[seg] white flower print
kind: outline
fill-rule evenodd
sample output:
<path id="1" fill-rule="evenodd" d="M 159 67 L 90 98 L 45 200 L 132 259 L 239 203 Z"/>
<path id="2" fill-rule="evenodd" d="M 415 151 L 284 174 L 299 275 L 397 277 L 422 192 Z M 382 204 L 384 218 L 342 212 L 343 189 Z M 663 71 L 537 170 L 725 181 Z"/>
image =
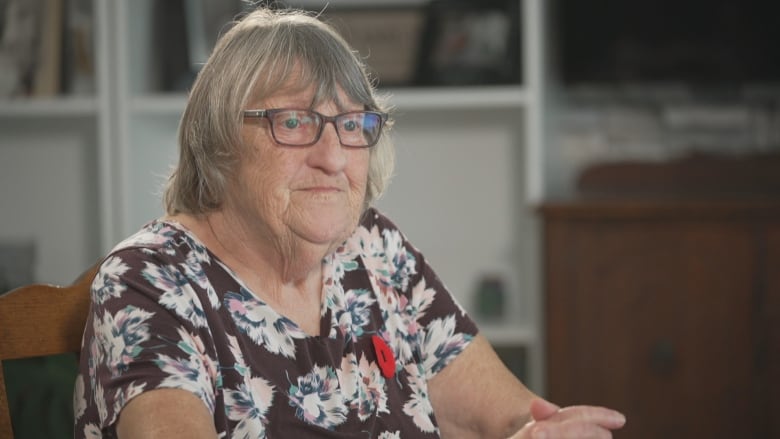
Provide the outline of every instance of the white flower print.
<path id="1" fill-rule="evenodd" d="M 383 243 L 377 228 L 373 227 L 370 231 L 360 226 L 351 241 L 355 248 L 363 251 L 358 254 L 365 268 L 372 288 L 382 309 L 396 309 L 398 294 L 392 286 L 391 280 L 393 268 L 388 261 L 384 248 L 379 244 Z"/>
<path id="2" fill-rule="evenodd" d="M 288 392 L 289 404 L 296 409 L 296 417 L 310 424 L 319 426 L 328 429 L 332 429 L 345 422 L 347 413 L 346 402 L 339 386 L 339 382 L 334 370 L 329 367 L 320 367 L 315 365 L 313 369 L 309 374 L 299 377 L 296 384 L 291 384 Z"/>
<path id="3" fill-rule="evenodd" d="M 397 301 L 400 291 L 406 291 L 410 280 L 416 273 L 416 260 L 413 254 L 405 247 L 403 235 L 397 230 L 383 230 L 380 235 L 378 227 L 374 226 L 370 231 L 363 227 L 359 227 L 348 242 L 351 251 L 359 255 L 367 271 L 373 290 L 377 292 L 378 299 L 382 308 L 386 310 L 392 310 L 398 307 Z"/>
<path id="4" fill-rule="evenodd" d="M 150 224 L 131 236 L 118 243 L 114 248 L 114 250 L 123 249 L 129 247 L 137 246 L 142 247 L 155 246 L 166 243 L 170 241 L 170 236 L 176 231 L 160 223 L 155 224 Z"/>
<path id="5" fill-rule="evenodd" d="M 384 257 L 383 241 L 380 236 L 379 229 L 375 224 L 370 230 L 363 226 L 358 227 L 343 248 L 343 251 L 339 253 L 340 259 L 349 260 L 359 257 L 366 259 L 379 259 Z M 370 270 L 371 267 L 365 267 Z"/>
<path id="6" fill-rule="evenodd" d="M 338 324 L 338 312 L 346 308 L 346 294 L 342 281 L 346 273 L 352 271 L 360 269 L 360 265 L 356 259 L 358 255 L 350 252 L 350 246 L 345 244 L 339 247 L 334 254 L 327 256 L 323 261 L 323 277 L 324 305 L 321 310 L 321 315 L 324 317 L 329 310 L 331 310 L 335 325 L 331 325 L 329 336 L 335 338 L 340 330 L 343 335 L 345 329 L 342 325 Z"/>
<path id="7" fill-rule="evenodd" d="M 211 411 L 214 411 L 215 398 L 214 390 L 220 378 L 216 360 L 206 353 L 202 340 L 198 336 L 179 329 L 180 340 L 177 344 L 180 350 L 187 354 L 187 358 L 175 358 L 159 353 L 155 362 L 160 369 L 168 375 L 166 377 L 159 386 L 164 387 L 188 390 L 200 397 Z"/>
<path id="8" fill-rule="evenodd" d="M 111 256 L 104 261 L 93 283 L 92 297 L 95 304 L 102 304 L 112 298 L 118 298 L 126 290 L 127 286 L 119 278 L 126 273 L 129 268 L 120 257 L 115 256 Z"/>
<path id="9" fill-rule="evenodd" d="M 434 432 L 437 429 L 432 420 L 433 410 L 427 392 L 427 384 L 424 376 L 425 373 L 418 364 L 409 364 L 404 368 L 408 374 L 408 382 L 412 392 L 410 398 L 403 406 L 403 412 L 412 418 L 415 425 L 422 431 L 428 433 Z"/>
<path id="10" fill-rule="evenodd" d="M 353 351 L 343 356 L 340 368 L 336 370 L 342 392 L 346 400 L 352 400 L 352 405 L 354 405 L 358 394 L 358 383 L 360 379 L 360 374 L 357 365 L 358 363 L 356 355 Z"/>
<path id="11" fill-rule="evenodd" d="M 73 399 L 74 413 L 74 419 L 77 420 L 83 415 L 86 409 L 87 403 L 85 395 L 85 384 L 83 375 L 78 375 L 74 387 Z"/>
<path id="12" fill-rule="evenodd" d="M 330 255 L 323 260 L 323 268 L 322 281 L 325 300 L 324 305 L 321 310 L 321 315 L 325 315 L 328 310 L 338 310 L 344 308 L 345 298 L 345 293 L 343 285 L 341 281 L 346 271 L 351 271 L 359 268 L 359 264 L 354 260 L 343 260 L 335 255 Z M 335 329 L 331 327 L 331 332 Z M 333 336 L 336 336 L 334 331 Z"/>
<path id="13" fill-rule="evenodd" d="M 246 373 L 247 367 L 244 359 L 243 352 L 240 346 L 236 337 L 232 335 L 228 335 L 229 349 L 235 360 L 235 364 L 234 367 L 239 374 L 243 376 Z"/>
<path id="14" fill-rule="evenodd" d="M 93 387 L 95 381 L 97 377 L 97 369 L 102 361 L 102 356 L 98 336 L 93 336 L 89 342 L 88 375 L 90 379 L 90 383 Z M 94 319 L 93 324 L 94 326 Z"/>
<path id="15" fill-rule="evenodd" d="M 348 400 L 351 408 L 356 410 L 360 420 L 365 421 L 374 413 L 390 413 L 387 404 L 387 395 L 384 388 L 385 380 L 379 368 L 375 362 L 369 362 L 364 355 L 358 363 L 355 353 L 350 353 L 342 359 L 341 367 L 337 372 L 344 397 Z"/>
<path id="16" fill-rule="evenodd" d="M 404 315 L 407 316 L 410 322 L 414 321 L 415 322 L 424 317 L 427 311 L 433 303 L 437 292 L 433 289 L 426 286 L 426 282 L 424 278 L 421 278 L 419 282 L 412 287 L 411 301 L 402 310 Z"/>
<path id="17" fill-rule="evenodd" d="M 325 292 L 325 305 L 322 310 L 323 315 L 328 309 L 335 310 L 341 310 L 345 308 L 346 294 L 343 288 L 343 284 L 340 282 L 329 282 L 330 279 L 324 278 L 324 284 L 323 288 Z"/>
<path id="18" fill-rule="evenodd" d="M 192 265 L 211 264 L 211 257 L 205 246 L 204 246 L 189 233 L 182 233 L 181 238 L 182 242 L 191 249 L 187 255 L 187 263 Z"/>
<path id="19" fill-rule="evenodd" d="M 95 315 L 93 322 L 93 329 L 97 340 L 98 354 L 98 359 L 109 368 L 113 377 L 126 370 L 130 363 L 140 352 L 140 344 L 150 339 L 149 329 L 147 321 L 154 314 L 136 307 L 128 306 L 118 311 L 115 316 L 106 311 L 102 319 Z"/>
<path id="20" fill-rule="evenodd" d="M 202 266 L 203 263 L 210 263 L 208 255 L 201 246 L 195 246 L 187 255 L 187 263 L 181 265 L 183 271 L 190 280 L 206 291 L 209 302 L 213 309 L 219 309 L 221 305 L 213 286 L 207 276 Z"/>
<path id="21" fill-rule="evenodd" d="M 265 429 L 268 422 L 267 413 L 273 402 L 274 388 L 269 382 L 262 378 L 245 375 L 244 382 L 237 390 L 225 389 L 224 396 L 226 413 L 229 419 L 238 422 L 230 437 L 236 439 L 262 439 L 266 437 Z"/>
<path id="22" fill-rule="evenodd" d="M 160 388 L 175 388 L 189 391 L 201 398 L 209 409 L 213 411 L 214 399 L 212 390 L 209 386 L 209 382 L 202 378 L 205 374 L 201 368 L 200 362 L 191 358 L 174 358 L 160 353 L 155 361 L 158 367 L 168 375 L 160 384 Z"/>
<path id="23" fill-rule="evenodd" d="M 370 323 L 371 308 L 375 302 L 372 291 L 365 289 L 354 289 L 346 292 L 342 307 L 333 309 L 337 322 L 342 333 L 347 338 L 351 338 L 354 343 L 358 338 L 363 336 L 365 332 L 364 327 Z"/>
<path id="24" fill-rule="evenodd" d="M 423 367 L 428 372 L 427 379 L 431 378 L 442 369 L 464 349 L 474 337 L 470 335 L 461 333 L 455 333 L 455 328 L 456 324 L 455 315 L 448 315 L 447 317 L 436 319 L 432 321 L 427 325 L 423 344 Z"/>
<path id="25" fill-rule="evenodd" d="M 414 255 L 405 248 L 403 236 L 398 230 L 383 230 L 380 237 L 378 229 L 375 225 L 370 232 L 363 228 L 359 228 L 361 233 L 356 233 L 357 238 L 354 244 L 361 250 L 359 254 L 379 291 L 386 293 L 394 289 L 403 291 L 408 288 L 409 279 L 416 274 L 415 259 Z M 370 238 L 370 243 L 363 242 Z"/>
<path id="26" fill-rule="evenodd" d="M 216 359 L 209 355 L 206 351 L 206 347 L 202 339 L 199 335 L 188 332 L 181 328 L 178 328 L 179 341 L 177 345 L 182 351 L 198 359 L 202 362 L 203 368 L 207 378 L 209 378 L 213 386 L 220 381 L 220 373 Z"/>
<path id="27" fill-rule="evenodd" d="M 357 258 L 359 255 L 352 252 L 352 248 L 348 245 L 342 245 L 334 253 L 326 257 L 323 261 L 324 267 L 323 278 L 330 280 L 323 283 L 340 283 L 347 272 L 353 271 L 359 268 Z"/>
<path id="28" fill-rule="evenodd" d="M 377 439 L 401 439 L 400 432 L 398 431 L 393 432 L 387 431 L 380 433 Z"/>
<path id="29" fill-rule="evenodd" d="M 384 244 L 387 260 L 391 267 L 391 272 L 390 279 L 386 281 L 392 287 L 403 291 L 407 290 L 410 278 L 416 274 L 416 260 L 413 254 L 407 250 L 404 245 L 405 239 L 399 230 L 383 229 Z"/>
<path id="30" fill-rule="evenodd" d="M 154 287 L 163 291 L 158 301 L 164 307 L 175 312 L 179 316 L 186 319 L 197 327 L 206 327 L 207 323 L 202 305 L 190 283 L 190 279 L 174 266 L 159 266 L 145 261 L 145 267 L 142 271 L 143 277 Z"/>
<path id="31" fill-rule="evenodd" d="M 90 423 L 85 425 L 84 430 L 84 439 L 102 439 L 102 434 L 98 426 Z"/>
<path id="32" fill-rule="evenodd" d="M 224 297 L 224 303 L 231 315 L 238 328 L 245 333 L 258 345 L 273 353 L 282 355 L 288 358 L 295 358 L 295 346 L 292 338 L 305 338 L 306 334 L 291 321 L 275 312 L 272 308 L 256 299 L 249 291 L 242 287 L 239 292 L 227 292 Z"/>
<path id="33" fill-rule="evenodd" d="M 97 407 L 98 415 L 101 424 L 104 424 L 108 416 L 108 406 L 106 401 L 104 389 L 101 382 L 97 381 L 94 387 L 93 392 L 93 399 L 95 402 Z"/>
<path id="34" fill-rule="evenodd" d="M 423 333 L 418 320 L 423 318 L 435 299 L 436 291 L 427 287 L 424 278 L 412 287 L 411 301 L 407 295 L 399 295 L 398 300 L 394 303 L 398 308 L 383 309 L 383 318 L 385 322 L 385 332 L 392 336 L 386 338 L 393 341 L 393 347 L 400 363 L 404 364 L 413 360 L 413 350 L 417 350 Z"/>
<path id="35" fill-rule="evenodd" d="M 137 384 L 132 382 L 129 386 L 117 389 L 114 399 L 113 414 L 113 418 L 110 423 L 114 423 L 123 407 L 133 398 L 143 392 L 146 386 L 146 383 Z"/>

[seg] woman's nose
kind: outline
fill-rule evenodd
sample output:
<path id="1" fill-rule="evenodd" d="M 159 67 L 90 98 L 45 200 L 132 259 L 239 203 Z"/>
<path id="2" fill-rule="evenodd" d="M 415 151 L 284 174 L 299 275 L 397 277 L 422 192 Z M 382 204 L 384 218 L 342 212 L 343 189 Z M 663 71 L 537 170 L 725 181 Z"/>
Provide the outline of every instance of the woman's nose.
<path id="1" fill-rule="evenodd" d="M 325 123 L 320 138 L 315 144 L 310 147 L 311 153 L 309 156 L 311 166 L 320 168 L 327 173 L 334 173 L 339 172 L 343 169 L 347 162 L 347 152 L 341 145 L 336 128 L 334 123 Z"/>

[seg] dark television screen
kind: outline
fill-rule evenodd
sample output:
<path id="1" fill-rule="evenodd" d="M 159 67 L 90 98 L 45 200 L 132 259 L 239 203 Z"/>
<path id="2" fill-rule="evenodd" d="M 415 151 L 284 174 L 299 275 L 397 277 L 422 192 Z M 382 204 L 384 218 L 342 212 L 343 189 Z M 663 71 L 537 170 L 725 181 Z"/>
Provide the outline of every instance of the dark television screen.
<path id="1" fill-rule="evenodd" d="M 555 41 L 561 77 L 565 84 L 644 83 L 681 83 L 704 86 L 725 87 L 747 84 L 780 85 L 780 0 L 556 0 L 553 10 Z"/>

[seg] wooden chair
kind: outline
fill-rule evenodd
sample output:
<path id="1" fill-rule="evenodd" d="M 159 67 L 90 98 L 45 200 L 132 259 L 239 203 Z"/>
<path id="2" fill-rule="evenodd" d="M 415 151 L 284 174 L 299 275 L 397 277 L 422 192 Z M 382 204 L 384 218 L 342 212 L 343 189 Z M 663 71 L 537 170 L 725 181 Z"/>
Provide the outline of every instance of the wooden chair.
<path id="1" fill-rule="evenodd" d="M 90 305 L 90 285 L 100 265 L 96 264 L 84 273 L 70 286 L 65 287 L 42 284 L 37 284 L 20 287 L 0 296 L 0 438 L 13 438 L 13 433 L 2 365 L 2 361 L 7 360 L 80 352 L 81 340 Z"/>

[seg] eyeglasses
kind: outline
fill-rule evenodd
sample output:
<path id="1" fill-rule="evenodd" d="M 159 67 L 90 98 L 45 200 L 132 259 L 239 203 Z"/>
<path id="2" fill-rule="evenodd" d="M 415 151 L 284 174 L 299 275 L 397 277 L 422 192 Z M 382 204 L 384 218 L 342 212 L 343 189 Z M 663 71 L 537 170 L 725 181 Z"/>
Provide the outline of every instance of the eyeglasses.
<path id="1" fill-rule="evenodd" d="M 289 146 L 311 146 L 319 140 L 326 123 L 333 123 L 341 145 L 346 147 L 363 148 L 374 146 L 377 142 L 382 132 L 382 128 L 388 117 L 386 113 L 367 111 L 357 111 L 344 113 L 333 116 L 327 116 L 311 110 L 287 109 L 258 109 L 254 110 L 245 110 L 242 115 L 247 118 L 268 118 L 272 136 L 278 144 Z"/>

